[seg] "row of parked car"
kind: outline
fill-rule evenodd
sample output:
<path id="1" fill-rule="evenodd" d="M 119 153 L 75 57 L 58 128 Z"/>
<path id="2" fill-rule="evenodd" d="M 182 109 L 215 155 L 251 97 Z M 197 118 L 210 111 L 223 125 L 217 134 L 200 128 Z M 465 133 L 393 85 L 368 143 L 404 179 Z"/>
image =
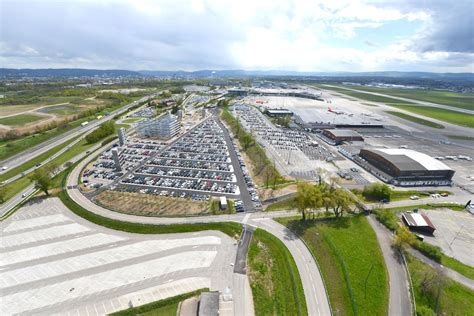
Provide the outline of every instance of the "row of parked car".
<path id="1" fill-rule="evenodd" d="M 238 194 L 238 188 L 235 184 L 229 183 L 220 183 L 209 180 L 197 179 L 190 179 L 170 178 L 154 176 L 148 176 L 135 174 L 131 174 L 120 182 L 120 183 L 154 187 L 173 188 L 185 190 L 205 191 L 219 193 Z"/>
<path id="2" fill-rule="evenodd" d="M 164 176 L 176 177 L 195 178 L 208 179 L 212 180 L 219 181 L 235 182 L 235 177 L 233 173 L 225 172 L 208 171 L 189 169 L 181 169 L 164 167 L 148 166 L 140 166 L 134 173 L 141 174 Z"/>

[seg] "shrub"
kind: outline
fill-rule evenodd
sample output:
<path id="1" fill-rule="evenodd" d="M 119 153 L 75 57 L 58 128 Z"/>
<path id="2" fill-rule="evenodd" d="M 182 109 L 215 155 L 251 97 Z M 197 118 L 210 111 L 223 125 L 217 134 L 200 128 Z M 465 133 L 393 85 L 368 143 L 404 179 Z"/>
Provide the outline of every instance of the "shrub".
<path id="1" fill-rule="evenodd" d="M 439 247 L 426 243 L 417 240 L 411 245 L 418 250 L 426 256 L 439 263 L 441 262 L 442 254 L 441 250 Z"/>
<path id="2" fill-rule="evenodd" d="M 364 197 L 368 200 L 375 200 L 379 201 L 383 199 L 391 200 L 390 199 L 392 192 L 392 191 L 388 185 L 380 183 L 374 183 L 364 187 L 364 189 L 362 193 Z"/>
<path id="3" fill-rule="evenodd" d="M 385 210 L 374 210 L 373 213 L 374 213 L 377 220 L 390 230 L 394 232 L 398 229 L 399 225 L 398 224 L 398 218 L 391 211 Z"/>

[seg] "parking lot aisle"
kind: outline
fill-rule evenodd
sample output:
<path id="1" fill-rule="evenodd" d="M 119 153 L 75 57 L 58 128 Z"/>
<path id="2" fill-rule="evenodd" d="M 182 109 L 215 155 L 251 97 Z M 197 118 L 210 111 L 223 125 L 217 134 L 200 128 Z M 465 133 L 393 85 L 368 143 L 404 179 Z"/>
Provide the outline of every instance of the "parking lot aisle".
<path id="1" fill-rule="evenodd" d="M 224 133 L 224 137 L 230 156 L 235 175 L 236 175 L 237 182 L 240 192 L 241 199 L 244 205 L 244 209 L 247 211 L 253 211 L 255 210 L 253 202 L 247 187 L 241 167 L 238 160 L 237 154 L 228 130 L 220 120 L 219 118 L 217 121 Z"/>

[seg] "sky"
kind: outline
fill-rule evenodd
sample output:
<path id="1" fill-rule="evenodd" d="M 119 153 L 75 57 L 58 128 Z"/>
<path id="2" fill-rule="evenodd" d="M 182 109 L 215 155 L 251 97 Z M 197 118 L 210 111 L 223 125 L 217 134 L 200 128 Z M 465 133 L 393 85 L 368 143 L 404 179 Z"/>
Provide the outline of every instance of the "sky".
<path id="1" fill-rule="evenodd" d="M 0 0 L 0 67 L 17 68 L 78 68 L 152 70 L 194 70 L 209 69 L 280 70 L 309 72 L 368 71 L 474 72 L 474 1 L 470 0 L 390 0 L 386 1 L 346 0 L 231 0 L 18 0 Z"/>

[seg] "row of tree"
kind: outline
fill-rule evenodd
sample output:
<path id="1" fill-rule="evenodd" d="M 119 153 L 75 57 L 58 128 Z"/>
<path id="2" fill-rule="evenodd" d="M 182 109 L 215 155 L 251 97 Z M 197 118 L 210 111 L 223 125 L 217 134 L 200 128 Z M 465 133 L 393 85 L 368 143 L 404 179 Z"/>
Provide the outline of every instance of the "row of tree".
<path id="1" fill-rule="evenodd" d="M 344 189 L 338 188 L 331 184 L 327 184 L 323 183 L 319 184 L 313 184 L 305 182 L 298 182 L 297 187 L 296 203 L 297 205 L 298 211 L 302 213 L 302 219 L 305 220 L 311 215 L 313 219 L 317 213 L 318 214 L 319 210 L 323 208 L 328 212 L 332 211 L 336 217 L 341 217 L 344 212 L 350 211 L 353 204 L 353 202 L 349 194 Z"/>
<path id="2" fill-rule="evenodd" d="M 90 144 L 92 143 L 96 143 L 97 141 L 101 140 L 106 137 L 113 134 L 115 131 L 115 126 L 114 121 L 110 120 L 101 124 L 100 127 L 95 130 L 89 134 L 85 137 L 86 142 Z"/>

